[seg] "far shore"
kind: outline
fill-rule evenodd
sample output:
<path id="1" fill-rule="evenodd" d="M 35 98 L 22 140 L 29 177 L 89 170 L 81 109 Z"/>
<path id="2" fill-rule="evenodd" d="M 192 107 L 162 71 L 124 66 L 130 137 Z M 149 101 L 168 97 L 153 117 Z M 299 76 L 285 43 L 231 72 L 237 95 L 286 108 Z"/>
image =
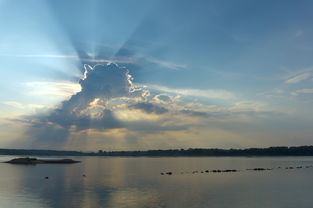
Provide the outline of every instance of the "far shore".
<path id="1" fill-rule="evenodd" d="M 296 146 L 290 147 L 280 146 L 278 147 L 258 148 L 236 149 L 226 149 L 210 148 L 206 149 L 200 148 L 178 149 L 158 150 L 149 150 L 127 151 L 109 151 L 99 150 L 95 152 L 70 151 L 66 150 L 50 150 L 28 149 L 0 149 L 0 155 L 9 155 L 32 156 L 98 156 L 121 157 L 243 157 L 254 157 L 277 156 L 313 156 L 313 146 Z"/>

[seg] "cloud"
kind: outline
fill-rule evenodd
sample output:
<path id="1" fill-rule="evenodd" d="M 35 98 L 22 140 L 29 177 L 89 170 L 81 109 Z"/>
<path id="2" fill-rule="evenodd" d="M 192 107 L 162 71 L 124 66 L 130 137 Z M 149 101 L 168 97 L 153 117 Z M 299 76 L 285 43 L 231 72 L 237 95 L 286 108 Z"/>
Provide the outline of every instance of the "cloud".
<path id="1" fill-rule="evenodd" d="M 304 33 L 304 31 L 300 29 L 296 31 L 295 36 L 295 37 L 299 37 L 303 35 Z"/>
<path id="2" fill-rule="evenodd" d="M 159 66 L 175 70 L 184 69 L 188 67 L 184 64 L 179 64 L 171 62 L 158 59 L 153 57 L 145 56 L 141 56 L 141 59 L 145 60 L 144 61 L 159 65 Z"/>
<path id="3" fill-rule="evenodd" d="M 132 78 L 127 69 L 114 64 L 108 64 L 106 65 L 96 65 L 93 67 L 85 64 L 85 71 L 84 76 L 79 82 L 81 89 L 78 93 L 74 94 L 69 100 L 63 102 L 60 107 L 54 111 L 47 117 L 47 121 L 56 123 L 67 128 L 74 125 L 77 129 L 96 128 L 102 129 L 111 128 L 118 128 L 122 125 L 116 120 L 108 102 L 112 99 L 122 97 L 143 96 L 145 92 L 135 88 L 132 83 Z"/>
<path id="4" fill-rule="evenodd" d="M 86 115 L 77 115 L 77 114 L 65 111 L 63 109 L 59 109 L 52 112 L 49 116 L 45 117 L 47 122 L 51 122 L 57 124 L 62 127 L 67 129 L 72 128 L 77 131 L 94 128 L 94 129 L 103 130 L 107 129 L 120 128 L 124 126 L 115 118 L 115 117 L 112 111 L 108 109 L 105 109 L 95 117 L 93 117 Z"/>
<path id="5" fill-rule="evenodd" d="M 31 125 L 25 132 L 27 136 L 29 136 L 30 143 L 31 143 L 29 148 L 34 148 L 34 144 L 37 147 L 49 149 L 52 147 L 55 148 L 63 148 L 63 147 L 66 143 L 66 138 L 68 138 L 71 132 L 70 129 L 57 125 L 50 123 L 34 121 L 32 121 Z"/>
<path id="6" fill-rule="evenodd" d="M 15 108 L 22 109 L 37 109 L 44 108 L 44 106 L 43 105 L 31 104 L 24 104 L 19 102 L 13 101 L 3 101 L 5 102 L 0 102 L 1 103 Z"/>
<path id="7" fill-rule="evenodd" d="M 143 134 L 151 137 L 158 135 L 173 135 L 193 129 L 202 128 L 209 124 L 211 119 L 226 119 L 239 114 L 264 113 L 266 106 L 253 102 L 237 102 L 228 106 L 220 106 L 204 104 L 200 102 L 190 101 L 189 97 L 197 97 L 211 99 L 236 99 L 234 94 L 228 91 L 220 90 L 178 89 L 155 85 L 145 86 L 133 82 L 133 78 L 127 69 L 114 63 L 107 63 L 102 65 L 98 64 L 94 66 L 84 65 L 85 72 L 78 84 L 68 83 L 40 82 L 32 82 L 27 84 L 34 88 L 48 88 L 41 92 L 45 95 L 49 95 L 49 88 L 57 88 L 65 90 L 67 96 L 71 91 L 73 94 L 54 109 L 24 117 L 16 122 L 27 123 L 29 127 L 27 134 L 34 144 L 44 148 L 46 143 L 52 146 L 54 142 L 66 147 L 68 141 L 73 141 L 75 137 L 85 137 L 87 142 L 89 137 L 93 138 L 96 135 L 103 135 L 103 139 L 122 138 L 127 141 L 127 136 L 142 138 Z"/>
<path id="8" fill-rule="evenodd" d="M 25 84 L 28 89 L 29 93 L 39 95 L 49 96 L 50 95 L 64 97 L 69 97 L 77 92 L 81 91 L 81 86 L 79 84 L 70 82 L 27 82 Z"/>
<path id="9" fill-rule="evenodd" d="M 139 102 L 141 103 L 138 103 L 128 106 L 132 109 L 138 109 L 143 111 L 147 113 L 163 114 L 169 112 L 167 111 L 169 110 L 164 107 L 159 106 L 151 103 Z"/>
<path id="10" fill-rule="evenodd" d="M 4 117 L 8 119 L 10 118 L 14 118 L 25 115 L 30 114 L 35 114 L 39 112 L 48 110 L 47 106 L 36 104 L 23 103 L 15 101 L 2 101 L 4 102 L 0 102 L 1 114 L 0 118 L 1 117 Z"/>
<path id="11" fill-rule="evenodd" d="M 146 65 L 151 65 L 149 64 L 157 65 L 164 68 L 176 70 L 182 69 L 186 69 L 184 68 L 188 67 L 184 64 L 175 63 L 158 59 L 150 56 L 145 56 L 139 55 L 141 56 L 135 56 L 131 57 L 127 56 L 116 56 L 113 58 L 98 58 L 82 57 L 80 60 L 84 62 L 94 63 L 103 64 L 110 63 L 127 64 Z"/>
<path id="12" fill-rule="evenodd" d="M 258 102 L 248 101 L 240 101 L 242 102 L 237 102 L 232 106 L 228 108 L 230 112 L 269 112 L 267 104 Z"/>
<path id="13" fill-rule="evenodd" d="M 107 58 L 94 58 L 87 57 L 79 59 L 84 62 L 98 64 L 100 64 L 115 63 L 120 64 L 135 64 L 138 62 L 134 59 L 129 57 L 123 57 Z"/>
<path id="14" fill-rule="evenodd" d="M 174 102 L 176 99 L 175 97 L 167 95 L 161 94 L 159 94 L 155 96 L 154 95 L 153 100 L 157 103 L 166 104 L 170 104 Z"/>
<path id="15" fill-rule="evenodd" d="M 97 54 L 84 51 L 77 51 L 77 55 L 73 54 L 0 54 L 0 56 L 5 57 L 28 58 L 41 58 L 64 59 L 72 59 L 78 61 L 82 63 L 101 64 L 113 63 L 122 64 L 150 65 L 151 64 L 157 65 L 164 68 L 176 70 L 188 68 L 185 64 L 171 62 L 171 61 L 162 60 L 155 57 L 140 54 L 136 54 L 135 51 L 126 49 L 120 49 L 121 50 L 119 53 L 112 57 L 112 54 L 107 51 L 99 51 Z M 103 48 L 107 50 L 107 47 Z"/>
<path id="16" fill-rule="evenodd" d="M 300 74 L 288 79 L 288 80 L 285 81 L 285 83 L 290 84 L 295 84 L 305 80 L 311 77 L 313 75 L 310 73 L 302 73 L 304 74 Z"/>
<path id="17" fill-rule="evenodd" d="M 128 73 L 128 69 L 121 67 L 119 67 L 115 64 L 110 63 L 106 65 L 96 65 L 92 67 L 88 65 L 85 65 L 85 74 L 84 79 L 80 80 L 80 84 L 82 89 L 78 94 L 83 94 L 84 97 L 89 97 L 89 99 L 102 98 L 110 99 L 111 98 L 118 97 L 127 96 L 131 93 L 132 89 L 132 77 Z"/>
<path id="18" fill-rule="evenodd" d="M 297 90 L 293 92 L 292 91 L 292 95 L 296 96 L 302 94 L 312 94 L 313 93 L 313 89 L 299 89 L 301 90 Z"/>
<path id="19" fill-rule="evenodd" d="M 165 86 L 155 85 L 147 85 L 146 87 L 150 89 L 173 94 L 178 95 L 188 96 L 195 97 L 201 97 L 211 99 L 233 99 L 237 96 L 231 92 L 224 90 L 208 90 L 192 89 L 184 88 L 186 89 L 176 88 L 170 88 Z"/>
<path id="20" fill-rule="evenodd" d="M 63 138 L 65 141 L 72 131 L 80 131 L 88 129 L 93 129 L 104 130 L 108 129 L 123 128 L 123 123 L 116 119 L 113 111 L 108 104 L 109 100 L 116 98 L 125 97 L 140 96 L 145 93 L 133 87 L 132 82 L 132 77 L 128 74 L 128 70 L 115 64 L 109 64 L 105 65 L 96 65 L 93 67 L 85 64 L 85 70 L 84 77 L 79 81 L 80 91 L 73 95 L 67 100 L 61 103 L 59 107 L 45 114 L 34 115 L 24 121 L 30 123 L 30 127 L 28 131 L 28 136 L 37 140 L 49 140 L 55 138 Z M 30 83 L 31 86 L 40 86 L 44 83 Z M 71 88 L 72 84 L 66 84 L 65 89 Z M 44 135 L 48 132 L 53 133 L 53 136 L 49 135 L 50 136 Z"/>
<path id="21" fill-rule="evenodd" d="M 210 115 L 206 112 L 197 111 L 189 110 L 185 110 L 187 109 L 179 111 L 180 113 L 185 114 L 190 116 L 201 117 L 207 117 Z"/>

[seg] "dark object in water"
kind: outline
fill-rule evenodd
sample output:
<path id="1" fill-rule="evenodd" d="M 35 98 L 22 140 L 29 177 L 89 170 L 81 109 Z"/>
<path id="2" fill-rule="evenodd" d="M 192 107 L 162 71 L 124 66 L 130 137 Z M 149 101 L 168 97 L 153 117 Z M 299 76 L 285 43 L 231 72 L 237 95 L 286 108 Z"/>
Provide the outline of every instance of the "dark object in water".
<path id="1" fill-rule="evenodd" d="M 70 159 L 43 159 L 31 158 L 27 157 L 25 158 L 16 158 L 6 162 L 6 163 L 17 164 L 43 164 L 47 163 L 64 164 L 68 164 L 77 163 L 81 161 L 77 161 Z"/>
<path id="2" fill-rule="evenodd" d="M 263 171 L 268 170 L 270 169 L 262 168 L 255 168 L 251 169 L 246 169 L 246 170 L 259 171 Z"/>
<path id="3" fill-rule="evenodd" d="M 167 175 L 172 175 L 172 172 L 166 172 Z"/>
<path id="4" fill-rule="evenodd" d="M 49 179 L 50 178 L 46 176 L 45 179 Z"/>
<path id="5" fill-rule="evenodd" d="M 225 169 L 227 170 L 222 170 L 222 172 L 237 172 L 237 170 L 235 169 Z"/>

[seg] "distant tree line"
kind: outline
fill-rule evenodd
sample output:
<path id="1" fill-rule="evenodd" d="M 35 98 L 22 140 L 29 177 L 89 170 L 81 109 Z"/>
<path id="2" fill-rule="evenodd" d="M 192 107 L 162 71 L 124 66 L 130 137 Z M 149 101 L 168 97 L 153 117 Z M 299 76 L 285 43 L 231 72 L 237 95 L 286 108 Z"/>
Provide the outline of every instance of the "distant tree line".
<path id="1" fill-rule="evenodd" d="M 110 156 L 313 156 L 313 146 L 301 146 L 297 147 L 279 147 L 259 148 L 237 149 L 220 149 L 216 148 L 210 149 L 195 148 L 183 149 L 158 150 L 136 151 L 99 151 L 97 155 Z"/>
<path id="2" fill-rule="evenodd" d="M 135 156 L 147 156 L 156 157 L 169 156 L 173 157 L 190 156 L 313 156 L 313 146 L 306 146 L 288 147 L 280 146 L 278 147 L 259 148 L 237 149 L 220 149 L 216 148 L 208 149 L 197 148 L 181 149 L 157 150 L 135 151 L 106 151 L 100 150 L 97 152 L 91 152 L 51 150 L 42 150 L 20 149 L 0 149 L 0 155 L 16 155 L 51 156 Z"/>

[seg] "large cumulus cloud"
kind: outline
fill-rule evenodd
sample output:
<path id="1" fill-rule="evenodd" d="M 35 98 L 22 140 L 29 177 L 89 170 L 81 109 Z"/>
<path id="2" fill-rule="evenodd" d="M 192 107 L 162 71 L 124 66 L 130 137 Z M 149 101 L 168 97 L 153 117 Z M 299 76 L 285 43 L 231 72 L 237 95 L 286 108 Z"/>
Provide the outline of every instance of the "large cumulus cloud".
<path id="1" fill-rule="evenodd" d="M 64 101 L 59 107 L 48 114 L 49 115 L 39 116 L 39 120 L 42 122 L 50 123 L 58 125 L 64 128 L 73 128 L 77 130 L 82 130 L 91 128 L 100 129 L 104 129 L 119 128 L 123 127 L 122 121 L 119 121 L 114 115 L 113 108 L 115 107 L 109 102 L 114 100 L 116 102 L 116 98 L 135 98 L 142 100 L 147 92 L 139 88 L 135 88 L 132 83 L 132 78 L 127 69 L 123 67 L 119 67 L 117 64 L 110 63 L 103 65 L 96 65 L 92 67 L 89 65 L 85 65 L 85 70 L 84 77 L 79 82 L 81 86 L 81 91 L 74 95 L 68 100 Z"/>
<path id="2" fill-rule="evenodd" d="M 28 116 L 25 120 L 29 125 L 27 135 L 34 140 L 39 147 L 61 147 L 65 145 L 67 141 L 75 135 L 80 138 L 84 137 L 91 132 L 99 137 L 104 139 L 108 137 L 115 138 L 124 138 L 115 141 L 120 142 L 129 138 L 160 138 L 161 136 L 175 138 L 176 133 L 184 134 L 190 129 L 206 126 L 209 118 L 222 116 L 228 111 L 235 111 L 230 108 L 224 109 L 221 107 L 192 102 L 184 101 L 179 94 L 176 95 L 172 93 L 168 94 L 164 91 L 159 91 L 139 85 L 133 84 L 133 79 L 129 72 L 126 68 L 113 63 L 108 63 L 94 66 L 84 65 L 85 72 L 79 82 L 82 90 L 73 95 L 67 100 L 63 101 L 60 105 L 49 112 L 42 114 Z M 132 139 L 131 141 L 140 141 Z M 128 144 L 129 140 L 124 142 Z"/>
<path id="3" fill-rule="evenodd" d="M 104 65 L 96 65 L 92 68 L 89 64 L 84 66 L 85 70 L 84 76 L 79 82 L 81 86 L 81 91 L 74 95 L 67 101 L 63 102 L 60 110 L 68 112 L 78 112 L 82 110 L 88 106 L 90 102 L 98 98 L 106 101 L 112 98 L 125 96 L 129 96 L 131 94 L 132 90 L 131 76 L 128 74 L 128 70 L 125 68 L 119 67 L 115 64 L 108 64 Z"/>
<path id="4" fill-rule="evenodd" d="M 124 128 L 136 131 L 141 126 L 148 131 L 158 125 L 157 121 L 149 122 L 138 120 L 134 121 L 117 117 L 115 112 L 124 112 L 128 113 L 132 111 L 136 117 L 140 112 L 144 114 L 164 114 L 170 111 L 166 108 L 153 101 L 155 96 L 150 94 L 148 90 L 141 87 L 136 87 L 132 82 L 132 77 L 129 72 L 125 67 L 121 67 L 113 63 L 106 63 L 108 64 L 91 66 L 86 64 L 84 65 L 85 71 L 79 83 L 81 87 L 81 91 L 71 96 L 68 100 L 64 101 L 56 108 L 47 113 L 39 115 L 32 115 L 27 118 L 27 122 L 31 124 L 27 133 L 38 141 L 63 143 L 61 141 L 69 137 L 71 133 L 92 129 L 99 131 L 104 131 L 112 129 L 119 129 Z M 162 126 L 158 129 L 165 129 Z M 173 128 L 177 129 L 177 125 Z"/>

